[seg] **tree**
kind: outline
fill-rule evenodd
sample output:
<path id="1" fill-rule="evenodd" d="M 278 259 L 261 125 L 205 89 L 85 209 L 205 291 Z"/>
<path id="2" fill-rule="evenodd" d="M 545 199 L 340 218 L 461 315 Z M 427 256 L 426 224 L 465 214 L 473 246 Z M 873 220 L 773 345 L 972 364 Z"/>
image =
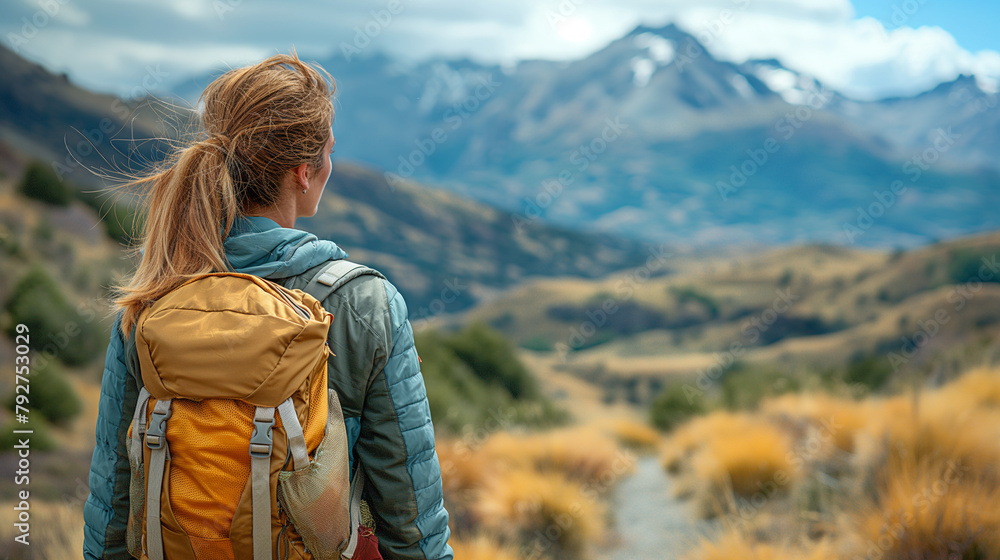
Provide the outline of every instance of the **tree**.
<path id="1" fill-rule="evenodd" d="M 68 206 L 74 197 L 73 191 L 67 184 L 63 182 L 49 166 L 43 162 L 35 161 L 29 165 L 19 186 L 19 192 L 28 197 L 56 206 Z"/>

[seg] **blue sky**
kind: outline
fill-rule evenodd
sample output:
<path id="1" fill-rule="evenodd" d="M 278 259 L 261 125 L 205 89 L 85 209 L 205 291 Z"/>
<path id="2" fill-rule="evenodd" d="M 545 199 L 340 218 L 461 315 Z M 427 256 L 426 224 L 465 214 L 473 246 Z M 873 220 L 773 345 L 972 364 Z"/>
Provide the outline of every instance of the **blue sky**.
<path id="1" fill-rule="evenodd" d="M 809 0 L 501 0 L 470 2 L 466 0 L 380 0 L 321 2 L 310 0 L 169 0 L 1 0 L 0 5 L 0 40 L 21 54 L 92 89 L 128 95 L 152 76 L 159 77 L 153 89 L 163 89 L 192 75 L 244 64 L 295 47 L 303 57 L 326 58 L 354 41 L 362 27 L 376 30 L 365 48 L 405 57 L 467 57 L 484 62 L 512 63 L 525 58 L 572 59 L 583 57 L 627 33 L 638 24 L 657 25 L 673 22 L 697 36 L 716 57 L 739 63 L 751 58 L 777 58 L 793 70 L 809 74 L 849 96 L 864 99 L 916 94 L 963 74 L 975 74 L 986 91 L 1000 90 L 1000 41 L 994 27 L 1000 19 L 1000 5 L 994 0 Z M 379 20 L 390 2 L 399 8 L 382 24 Z"/>
<path id="2" fill-rule="evenodd" d="M 997 28 L 1000 23 L 1000 3 L 994 0 L 926 0 L 922 3 L 918 0 L 912 0 L 908 3 L 902 0 L 853 0 L 853 4 L 858 16 L 871 16 L 881 21 L 888 27 L 894 26 L 893 17 L 899 18 L 900 13 L 907 18 L 905 24 L 912 27 L 927 26 L 939 26 L 953 35 L 964 48 L 974 51 L 986 49 L 1000 50 L 1000 33 Z"/>

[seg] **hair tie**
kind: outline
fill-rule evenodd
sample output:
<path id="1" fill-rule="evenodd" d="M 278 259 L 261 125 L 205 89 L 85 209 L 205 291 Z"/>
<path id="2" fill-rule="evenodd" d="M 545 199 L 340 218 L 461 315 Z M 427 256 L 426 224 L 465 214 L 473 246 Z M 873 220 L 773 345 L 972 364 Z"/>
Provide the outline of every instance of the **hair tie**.
<path id="1" fill-rule="evenodd" d="M 217 146 L 224 151 L 228 151 L 231 140 L 228 136 L 220 133 L 212 133 L 210 132 L 207 138 L 203 142 L 210 145 Z"/>

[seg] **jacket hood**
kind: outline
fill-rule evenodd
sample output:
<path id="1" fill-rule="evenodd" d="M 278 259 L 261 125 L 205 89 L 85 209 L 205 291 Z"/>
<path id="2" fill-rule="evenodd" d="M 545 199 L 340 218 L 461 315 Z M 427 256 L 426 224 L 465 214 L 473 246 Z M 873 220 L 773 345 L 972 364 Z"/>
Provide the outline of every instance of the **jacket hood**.
<path id="1" fill-rule="evenodd" d="M 295 229 L 283 228 L 271 219 L 257 216 L 238 218 L 223 245 L 233 271 L 266 278 L 279 279 L 298 275 L 315 266 L 327 261 L 347 258 L 347 253 L 333 242 L 317 238 L 314 234 Z"/>

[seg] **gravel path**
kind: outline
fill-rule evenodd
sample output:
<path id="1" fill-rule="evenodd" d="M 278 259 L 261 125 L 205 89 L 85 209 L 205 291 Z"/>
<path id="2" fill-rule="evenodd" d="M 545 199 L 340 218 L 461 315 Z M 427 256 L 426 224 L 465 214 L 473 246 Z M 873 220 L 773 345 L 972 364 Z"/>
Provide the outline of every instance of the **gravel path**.
<path id="1" fill-rule="evenodd" d="M 613 546 L 605 551 L 602 557 L 614 560 L 678 560 L 708 529 L 708 524 L 698 521 L 692 513 L 688 504 L 674 499 L 671 490 L 672 482 L 667 476 L 656 457 L 645 456 L 638 459 L 635 473 L 617 486 L 612 503 L 616 518 L 617 537 Z"/>

